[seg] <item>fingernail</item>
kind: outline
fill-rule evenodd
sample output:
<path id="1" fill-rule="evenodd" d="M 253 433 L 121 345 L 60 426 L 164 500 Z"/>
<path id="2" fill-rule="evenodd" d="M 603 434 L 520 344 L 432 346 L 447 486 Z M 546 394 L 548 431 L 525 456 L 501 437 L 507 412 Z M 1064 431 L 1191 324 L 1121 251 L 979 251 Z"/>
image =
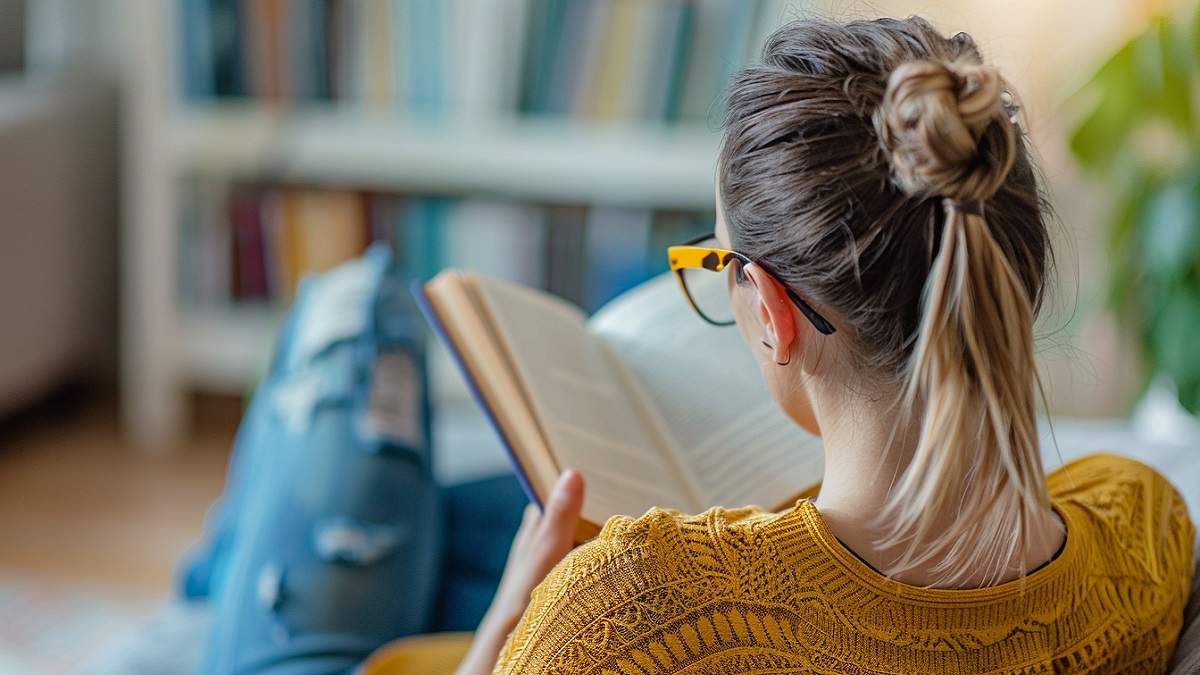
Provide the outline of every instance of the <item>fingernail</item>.
<path id="1" fill-rule="evenodd" d="M 552 499 L 558 499 L 573 495 L 577 489 L 578 483 L 574 478 L 579 472 L 572 468 L 568 468 L 563 471 L 555 485 L 553 490 Z"/>

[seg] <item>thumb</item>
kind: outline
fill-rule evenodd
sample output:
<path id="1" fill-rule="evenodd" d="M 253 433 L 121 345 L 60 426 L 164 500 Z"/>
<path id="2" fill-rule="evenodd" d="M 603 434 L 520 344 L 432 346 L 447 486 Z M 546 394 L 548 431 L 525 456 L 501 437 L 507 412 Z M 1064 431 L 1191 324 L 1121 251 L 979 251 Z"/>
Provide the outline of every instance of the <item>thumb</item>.
<path id="1" fill-rule="evenodd" d="M 560 534 L 569 544 L 576 524 L 581 514 L 585 491 L 585 483 L 582 475 L 578 470 L 568 468 L 561 474 L 552 491 L 550 498 L 547 503 L 541 525 L 544 532 L 551 535 L 556 541 Z"/>

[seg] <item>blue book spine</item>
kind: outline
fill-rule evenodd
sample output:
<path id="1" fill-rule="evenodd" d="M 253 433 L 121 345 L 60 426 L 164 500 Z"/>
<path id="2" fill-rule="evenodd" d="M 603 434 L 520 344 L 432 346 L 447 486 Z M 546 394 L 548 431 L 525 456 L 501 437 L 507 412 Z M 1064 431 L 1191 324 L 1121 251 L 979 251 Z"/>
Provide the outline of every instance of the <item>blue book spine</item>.
<path id="1" fill-rule="evenodd" d="M 596 14 L 596 0 L 567 0 L 562 5 L 562 14 L 557 24 L 548 24 L 547 28 L 554 31 L 554 51 L 548 51 L 550 75 L 544 94 L 545 98 L 539 102 L 538 111 L 561 115 L 570 114 L 578 81 L 584 74 L 584 48 L 588 32 L 596 29 L 591 19 Z"/>
<path id="2" fill-rule="evenodd" d="M 421 281 L 429 280 L 441 267 L 443 253 L 442 237 L 453 201 L 447 197 L 414 198 L 400 213 L 397 223 L 398 260 L 402 271 L 407 277 Z"/>
<path id="3" fill-rule="evenodd" d="M 411 105 L 413 114 L 435 118 L 441 116 L 444 103 L 445 67 L 443 60 L 442 41 L 445 37 L 439 0 L 410 0 L 410 20 L 409 28 L 410 50 L 409 70 L 411 86 Z"/>
<path id="4" fill-rule="evenodd" d="M 200 100 L 209 99 L 216 95 L 216 83 L 211 8 L 208 0 L 181 0 L 179 8 L 179 23 L 178 27 L 182 52 L 180 63 L 182 70 L 182 93 L 186 99 Z"/>
<path id="5" fill-rule="evenodd" d="M 679 9 L 675 48 L 672 54 L 668 78 L 667 93 L 663 118 L 667 120 L 677 121 L 679 119 L 685 75 L 695 27 L 694 8 L 692 2 L 685 2 Z"/>
<path id="6" fill-rule="evenodd" d="M 209 17 L 210 21 L 213 62 L 214 95 L 225 97 L 243 97 L 248 95 L 247 81 L 245 69 L 245 25 L 238 0 L 209 0 Z"/>

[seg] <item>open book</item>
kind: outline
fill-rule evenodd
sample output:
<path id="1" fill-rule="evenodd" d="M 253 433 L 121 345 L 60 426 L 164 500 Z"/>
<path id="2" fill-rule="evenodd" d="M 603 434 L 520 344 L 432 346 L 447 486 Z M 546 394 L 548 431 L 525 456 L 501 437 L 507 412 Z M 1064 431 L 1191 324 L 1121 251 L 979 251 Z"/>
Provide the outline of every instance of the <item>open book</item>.
<path id="1" fill-rule="evenodd" d="M 669 273 L 651 280 L 611 301 L 589 320 L 578 308 L 548 293 L 464 271 L 446 270 L 416 291 L 420 305 L 461 366 L 473 392 L 500 433 L 532 500 L 543 503 L 561 470 L 573 466 L 585 475 L 587 492 L 577 540 L 590 538 L 611 515 L 639 516 L 654 505 L 696 514 L 712 506 L 733 507 L 754 504 L 775 509 L 786 508 L 821 479 L 823 455 L 819 441 L 786 418 L 766 391 L 757 365 L 735 327 L 712 327 L 694 314 Z"/>

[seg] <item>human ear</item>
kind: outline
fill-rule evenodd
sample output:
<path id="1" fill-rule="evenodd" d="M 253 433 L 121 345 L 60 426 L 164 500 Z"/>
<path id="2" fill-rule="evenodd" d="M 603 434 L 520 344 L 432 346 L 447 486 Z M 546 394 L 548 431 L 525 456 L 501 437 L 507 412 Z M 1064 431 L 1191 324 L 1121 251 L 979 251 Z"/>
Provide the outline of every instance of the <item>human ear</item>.
<path id="1" fill-rule="evenodd" d="M 763 329 L 763 340 L 771 351 L 773 360 L 778 364 L 785 364 L 790 362 L 794 344 L 799 337 L 792 304 L 788 298 L 786 288 L 759 265 L 752 263 L 744 266 L 744 273 L 756 290 L 753 305 L 754 315 Z"/>

